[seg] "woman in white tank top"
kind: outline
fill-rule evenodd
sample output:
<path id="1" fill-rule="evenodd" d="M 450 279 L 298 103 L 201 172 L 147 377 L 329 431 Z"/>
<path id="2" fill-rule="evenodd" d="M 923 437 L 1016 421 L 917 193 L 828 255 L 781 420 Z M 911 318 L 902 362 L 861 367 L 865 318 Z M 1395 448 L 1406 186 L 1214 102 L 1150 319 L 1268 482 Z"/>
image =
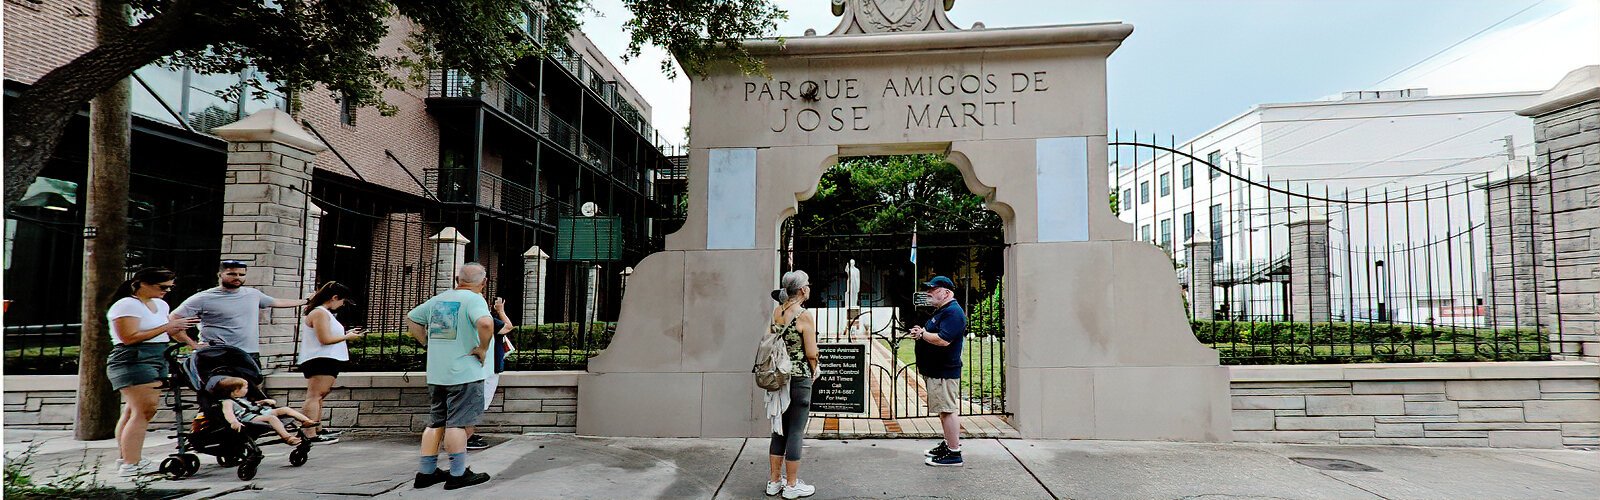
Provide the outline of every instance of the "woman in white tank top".
<path id="1" fill-rule="evenodd" d="M 299 331 L 300 343 L 297 361 L 299 370 L 307 379 L 307 394 L 301 412 L 314 419 L 322 420 L 322 402 L 330 392 L 337 377 L 349 360 L 349 351 L 347 341 L 360 338 L 364 333 L 361 328 L 345 329 L 332 312 L 346 305 L 355 305 L 349 298 L 353 292 L 346 286 L 334 281 L 328 281 L 312 296 L 305 307 L 305 318 L 301 321 Z M 313 443 L 329 444 L 337 442 L 337 435 L 327 429 L 313 427 L 304 429 Z"/>

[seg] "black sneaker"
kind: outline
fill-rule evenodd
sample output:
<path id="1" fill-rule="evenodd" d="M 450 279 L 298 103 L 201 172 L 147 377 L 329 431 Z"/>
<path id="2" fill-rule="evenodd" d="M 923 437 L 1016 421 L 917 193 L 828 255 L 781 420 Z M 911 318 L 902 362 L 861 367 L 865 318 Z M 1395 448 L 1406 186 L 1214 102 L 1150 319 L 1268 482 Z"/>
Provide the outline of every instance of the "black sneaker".
<path id="1" fill-rule="evenodd" d="M 960 467 L 964 465 L 960 451 L 949 451 L 945 454 L 937 457 L 930 457 L 925 459 L 925 464 L 931 466 Z"/>
<path id="2" fill-rule="evenodd" d="M 924 455 L 929 458 L 933 458 L 941 456 L 949 452 L 947 445 L 943 440 L 937 446 L 926 451 Z"/>
<path id="3" fill-rule="evenodd" d="M 415 477 L 414 488 L 420 489 L 429 487 L 439 483 L 449 481 L 451 477 L 447 471 L 442 469 L 436 469 L 433 473 L 429 474 L 417 473 Z"/>
<path id="4" fill-rule="evenodd" d="M 450 476 L 445 482 L 444 489 L 449 490 L 472 486 L 486 482 L 490 479 L 490 475 L 483 473 L 475 473 L 468 467 L 462 476 Z"/>
<path id="5" fill-rule="evenodd" d="M 343 434 L 341 430 L 327 428 L 323 428 L 318 431 L 318 436 L 327 436 L 332 438 L 336 438 Z"/>
<path id="6" fill-rule="evenodd" d="M 324 434 L 320 434 L 310 438 L 307 441 L 314 444 L 333 444 L 339 442 L 339 437 Z"/>
<path id="7" fill-rule="evenodd" d="M 490 446 L 486 439 L 481 435 L 474 434 L 467 439 L 466 446 L 466 450 L 480 450 L 488 448 Z"/>

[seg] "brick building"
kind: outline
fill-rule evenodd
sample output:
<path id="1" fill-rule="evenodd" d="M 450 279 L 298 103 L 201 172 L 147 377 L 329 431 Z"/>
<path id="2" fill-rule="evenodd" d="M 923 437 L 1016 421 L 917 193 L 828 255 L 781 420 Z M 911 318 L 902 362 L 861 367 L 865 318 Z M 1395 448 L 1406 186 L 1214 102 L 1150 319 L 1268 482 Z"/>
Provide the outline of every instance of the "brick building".
<path id="1" fill-rule="evenodd" d="M 271 93 L 230 100 L 221 91 L 252 75 L 207 75 L 181 68 L 142 67 L 133 85 L 133 149 L 128 268 L 157 265 L 175 268 L 181 276 L 169 303 L 215 284 L 215 265 L 239 231 L 272 231 L 261 226 L 224 224 L 227 187 L 254 180 L 229 171 L 229 144 L 212 130 L 268 108 L 284 109 L 328 150 L 315 154 L 309 186 L 298 207 L 320 218 L 320 228 L 282 237 L 308 248 L 299 270 L 306 284 L 337 280 L 356 286 L 365 306 L 340 314 L 346 324 L 361 324 L 380 332 L 401 332 L 401 312 L 431 293 L 438 246 L 428 239 L 454 227 L 466 259 L 484 262 L 491 270 L 491 294 L 505 298 L 509 315 L 520 325 L 614 320 L 627 268 L 660 246 L 683 184 L 650 124 L 650 106 L 581 32 L 547 56 L 519 60 L 500 81 L 480 82 L 461 72 L 441 69 L 402 90 L 386 90 L 383 98 L 399 112 L 385 117 L 375 109 L 347 106 L 323 88 L 292 96 Z M 81 274 L 82 191 L 87 164 L 87 106 L 74 118 L 58 152 L 6 218 L 7 347 L 61 348 L 76 344 Z M 7 0 L 4 15 L 5 87 L 8 100 L 47 72 L 93 47 L 95 3 L 89 0 L 36 3 Z M 573 238 L 557 238 L 561 222 L 592 202 L 607 230 L 579 247 L 620 247 L 611 258 L 591 261 L 567 260 L 556 251 Z M 380 337 L 370 350 L 369 368 L 403 367 L 412 362 Z M 76 368 L 45 360 L 32 364 L 7 352 L 7 373 L 73 373 Z M 379 51 L 399 50 L 412 26 L 395 18 Z M 528 15 L 521 28 L 535 40 L 544 26 L 537 14 Z M 268 360 L 285 361 L 293 352 L 271 352 Z"/>

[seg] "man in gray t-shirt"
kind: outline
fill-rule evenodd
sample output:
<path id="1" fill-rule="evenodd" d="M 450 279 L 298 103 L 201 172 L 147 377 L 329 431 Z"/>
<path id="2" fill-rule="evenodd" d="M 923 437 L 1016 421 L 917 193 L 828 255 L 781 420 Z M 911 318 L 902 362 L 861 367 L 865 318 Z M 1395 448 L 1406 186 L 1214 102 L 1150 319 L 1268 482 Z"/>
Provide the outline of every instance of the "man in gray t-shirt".
<path id="1" fill-rule="evenodd" d="M 256 289 L 244 287 L 247 265 L 243 262 L 235 260 L 224 260 L 218 272 L 219 286 L 196 293 L 188 298 L 171 313 L 175 317 L 200 317 L 200 337 L 203 342 L 213 345 L 231 345 L 252 354 L 258 354 L 260 350 L 259 332 L 260 318 L 259 310 L 272 307 L 299 307 L 307 302 L 303 299 L 278 299 L 271 297 Z"/>

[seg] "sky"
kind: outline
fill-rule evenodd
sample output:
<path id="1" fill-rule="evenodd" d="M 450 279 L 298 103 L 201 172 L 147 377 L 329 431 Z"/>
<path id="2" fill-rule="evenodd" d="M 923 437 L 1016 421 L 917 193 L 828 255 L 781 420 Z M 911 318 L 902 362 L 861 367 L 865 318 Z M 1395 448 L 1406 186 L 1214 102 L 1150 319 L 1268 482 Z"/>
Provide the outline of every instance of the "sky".
<path id="1" fill-rule="evenodd" d="M 948 15 L 957 26 L 968 27 L 978 21 L 991 28 L 1115 21 L 1133 24 L 1136 29 L 1108 61 L 1108 108 L 1110 129 L 1175 137 L 1181 142 L 1260 104 L 1325 99 L 1345 91 L 1427 87 L 1431 95 L 1546 90 L 1572 69 L 1600 62 L 1600 0 L 958 0 Z M 619 0 L 591 0 L 598 14 L 584 17 L 584 31 L 653 106 L 652 121 L 666 143 L 681 144 L 688 119 L 689 77 L 665 78 L 658 66 L 665 52 L 651 46 L 630 63 L 619 61 L 628 41 L 620 26 L 630 16 Z M 790 15 L 773 34 L 799 37 L 809 28 L 825 34 L 837 24 L 826 0 L 775 0 Z"/>

